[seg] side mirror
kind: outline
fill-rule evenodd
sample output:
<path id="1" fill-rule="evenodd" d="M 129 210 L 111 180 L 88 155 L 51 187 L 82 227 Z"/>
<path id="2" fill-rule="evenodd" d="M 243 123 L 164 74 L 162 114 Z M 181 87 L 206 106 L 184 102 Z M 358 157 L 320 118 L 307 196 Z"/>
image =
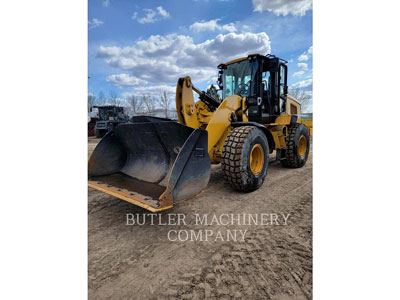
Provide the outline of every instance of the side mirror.
<path id="1" fill-rule="evenodd" d="M 223 89 L 222 79 L 220 76 L 217 81 L 218 85 L 219 88 L 222 89 Z"/>

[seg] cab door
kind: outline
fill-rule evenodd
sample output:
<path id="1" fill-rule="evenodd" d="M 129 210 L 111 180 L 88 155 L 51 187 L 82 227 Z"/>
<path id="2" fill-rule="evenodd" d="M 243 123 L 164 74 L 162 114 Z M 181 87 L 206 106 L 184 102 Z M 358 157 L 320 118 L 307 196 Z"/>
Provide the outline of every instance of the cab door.
<path id="1" fill-rule="evenodd" d="M 280 114 L 285 113 L 286 108 L 287 88 L 287 66 L 284 64 L 280 64 L 279 71 L 279 110 Z"/>

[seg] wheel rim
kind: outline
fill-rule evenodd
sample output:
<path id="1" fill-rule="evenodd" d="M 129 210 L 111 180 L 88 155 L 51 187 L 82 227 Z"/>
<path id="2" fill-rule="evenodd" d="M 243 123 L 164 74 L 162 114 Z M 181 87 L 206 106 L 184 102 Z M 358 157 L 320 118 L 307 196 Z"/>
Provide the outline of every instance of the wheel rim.
<path id="1" fill-rule="evenodd" d="M 250 154 L 250 166 L 251 172 L 255 175 L 256 175 L 260 174 L 263 168 L 264 162 L 264 152 L 262 146 L 259 144 L 257 144 L 253 146 L 253 147 Z"/>
<path id="2" fill-rule="evenodd" d="M 303 135 L 302 135 L 299 140 L 298 145 L 298 153 L 301 158 L 303 158 L 305 156 L 307 148 L 307 144 L 306 137 Z"/>

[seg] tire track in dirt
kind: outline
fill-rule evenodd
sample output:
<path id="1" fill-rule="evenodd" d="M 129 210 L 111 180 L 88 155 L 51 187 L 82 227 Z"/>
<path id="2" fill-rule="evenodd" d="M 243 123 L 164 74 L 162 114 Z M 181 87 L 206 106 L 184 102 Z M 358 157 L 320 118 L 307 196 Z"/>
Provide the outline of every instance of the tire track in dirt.
<path id="1" fill-rule="evenodd" d="M 223 180 L 221 166 L 213 166 L 209 186 L 198 198 L 179 204 L 167 213 L 184 213 L 189 215 L 196 212 L 210 214 L 233 213 L 290 212 L 289 226 L 259 227 L 251 227 L 244 243 L 179 243 L 169 242 L 166 237 L 168 226 L 125 226 L 124 221 L 125 213 L 143 213 L 147 211 L 95 190 L 89 188 L 89 299 L 264 299 L 311 299 L 312 281 L 312 154 L 306 166 L 300 169 L 285 169 L 275 162 L 271 163 L 265 183 L 258 191 L 248 194 L 234 192 Z M 193 229 L 193 224 L 173 229 Z M 208 229 L 222 229 L 216 227 Z"/>
<path id="2" fill-rule="evenodd" d="M 173 299 L 279 299 L 284 295 L 288 295 L 295 299 L 311 299 L 311 278 L 309 270 L 311 266 L 298 269 L 294 272 L 285 259 L 291 255 L 309 258 L 308 251 L 298 244 L 296 250 L 278 255 L 274 253 L 274 245 L 265 246 L 265 236 L 254 234 L 242 243 L 230 244 L 221 248 L 218 252 L 211 257 L 212 264 L 197 271 L 193 270 L 194 273 L 182 273 L 176 281 L 169 286 L 161 296 Z M 288 245 L 284 241 L 280 243 L 279 248 L 285 249 Z M 267 263 L 274 260 L 273 264 Z M 297 245 L 292 243 L 290 246 Z"/>
<path id="3" fill-rule="evenodd" d="M 311 239 L 307 243 L 297 241 L 301 231 L 304 236 L 311 237 L 309 231 L 311 227 L 310 220 L 306 220 L 305 224 L 297 224 L 301 227 L 277 227 L 265 229 L 258 227 L 250 233 L 245 242 L 224 244 L 210 257 L 208 265 L 198 270 L 194 269 L 190 272 L 177 274 L 177 280 L 164 288 L 164 292 L 158 295 L 163 298 L 174 299 L 312 299 L 312 256 Z M 296 212 L 301 214 L 311 210 L 311 193 L 303 197 L 296 208 Z M 304 189 L 307 183 L 286 194 L 286 198 L 291 198 L 290 193 L 296 193 L 300 189 Z"/>
<path id="4" fill-rule="evenodd" d="M 192 273 L 177 274 L 178 280 L 165 287 L 165 292 L 160 294 L 161 297 L 166 297 L 170 299 L 312 299 L 312 192 L 312 177 L 298 176 L 303 170 L 299 172 L 280 172 L 272 175 L 268 184 L 268 190 L 272 195 L 276 195 L 276 191 L 280 191 L 279 202 L 275 204 L 274 210 L 289 211 L 294 219 L 294 226 L 286 227 L 263 228 L 255 227 L 243 243 L 236 243 L 224 244 L 209 259 L 210 264 L 200 269 L 193 269 Z M 243 211 L 243 205 L 238 204 L 233 211 Z M 296 184 L 288 186 L 288 182 L 292 182 L 297 179 Z M 262 194 L 264 202 L 266 197 Z M 217 171 L 214 176 L 219 176 Z M 254 193 L 260 193 L 260 189 Z"/>

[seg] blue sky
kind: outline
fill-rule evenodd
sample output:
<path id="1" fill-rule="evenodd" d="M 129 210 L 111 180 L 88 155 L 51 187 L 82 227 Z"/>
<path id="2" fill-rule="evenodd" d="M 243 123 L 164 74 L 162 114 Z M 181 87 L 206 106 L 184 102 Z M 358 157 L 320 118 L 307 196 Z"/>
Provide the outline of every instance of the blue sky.
<path id="1" fill-rule="evenodd" d="M 167 90 L 173 98 L 177 79 L 189 75 L 197 86 L 204 90 L 217 79 L 217 64 L 252 53 L 271 53 L 289 61 L 289 86 L 303 89 L 312 93 L 312 0 L 197 0 L 132 1 L 122 0 L 89 0 L 89 25 L 88 58 L 90 79 L 88 79 L 89 93 L 97 94 L 102 91 L 106 96 L 111 92 L 116 93 L 121 98 L 125 98 L 132 94 L 140 95 L 146 93 L 157 95 L 163 90 Z"/>

